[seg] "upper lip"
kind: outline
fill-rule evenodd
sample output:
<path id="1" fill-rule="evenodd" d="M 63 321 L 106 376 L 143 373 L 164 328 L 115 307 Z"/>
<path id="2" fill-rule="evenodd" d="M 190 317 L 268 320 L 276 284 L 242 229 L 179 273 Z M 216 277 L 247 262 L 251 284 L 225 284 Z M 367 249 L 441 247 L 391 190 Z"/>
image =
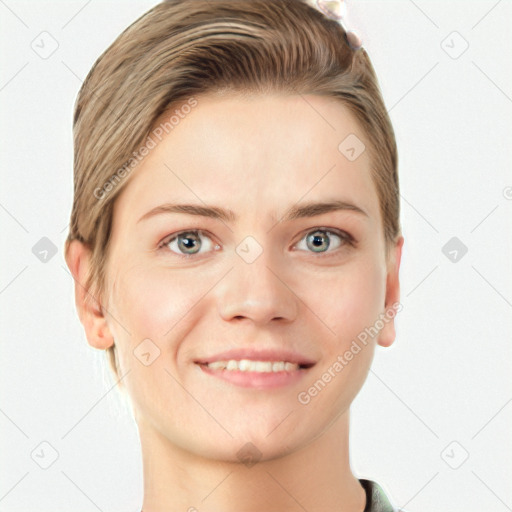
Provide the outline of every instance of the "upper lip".
<path id="1" fill-rule="evenodd" d="M 317 362 L 296 352 L 283 349 L 247 349 L 239 348 L 218 353 L 214 355 L 197 359 L 194 362 L 198 364 L 205 364 L 218 361 L 239 360 L 243 359 L 255 361 L 269 361 L 276 362 L 283 361 L 298 364 L 299 366 L 308 367 L 312 366 Z"/>

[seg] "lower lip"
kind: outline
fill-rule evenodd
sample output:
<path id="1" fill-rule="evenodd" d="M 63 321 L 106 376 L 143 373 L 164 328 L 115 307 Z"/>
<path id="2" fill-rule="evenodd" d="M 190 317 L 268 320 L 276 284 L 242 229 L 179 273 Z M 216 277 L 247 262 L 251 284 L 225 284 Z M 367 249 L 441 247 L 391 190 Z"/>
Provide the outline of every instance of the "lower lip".
<path id="1" fill-rule="evenodd" d="M 234 370 L 224 370 L 212 369 L 203 364 L 199 364 L 201 370 L 205 373 L 240 387 L 262 389 L 269 389 L 281 387 L 294 384 L 304 377 L 304 375 L 308 372 L 309 368 L 304 368 L 292 371 L 270 372 L 253 372 Z"/>

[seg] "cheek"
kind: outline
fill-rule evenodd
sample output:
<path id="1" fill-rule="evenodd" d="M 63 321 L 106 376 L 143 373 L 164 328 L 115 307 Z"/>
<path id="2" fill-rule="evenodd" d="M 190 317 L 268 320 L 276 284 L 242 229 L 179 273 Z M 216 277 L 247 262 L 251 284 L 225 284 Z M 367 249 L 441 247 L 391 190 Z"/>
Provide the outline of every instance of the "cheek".
<path id="1" fill-rule="evenodd" d="M 180 331 L 186 323 L 186 318 L 189 313 L 198 303 L 208 288 L 206 280 L 200 278 L 192 272 L 181 272 L 141 264 L 133 266 L 118 275 L 114 300 L 114 310 L 124 322 L 126 329 L 130 334 L 130 343 L 134 346 L 147 338 L 154 340 L 162 350 L 169 348 L 164 346 L 164 341 L 174 337 L 175 332 Z M 119 332 L 123 336 L 127 333 Z"/>
<path id="2" fill-rule="evenodd" d="M 311 308 L 335 334 L 339 343 L 350 344 L 351 340 L 367 327 L 373 325 L 384 309 L 385 289 L 385 274 L 382 267 L 378 262 L 367 259 L 360 259 L 334 273 L 323 276 L 316 280 L 316 286 L 317 292 L 311 296 Z"/>
<path id="3" fill-rule="evenodd" d="M 374 326 L 384 308 L 385 274 L 377 260 L 361 258 L 335 273 L 321 278 L 317 283 L 322 292 L 316 293 L 309 306 L 322 314 L 317 314 L 334 333 L 330 332 L 323 337 L 324 356 L 321 364 L 303 392 L 298 398 L 301 404 L 307 403 L 307 413 L 313 416 L 327 417 L 334 411 L 346 410 L 365 382 L 373 358 L 375 343 L 371 343 L 372 337 L 370 327 Z"/>
<path id="4" fill-rule="evenodd" d="M 146 265 L 132 265 L 127 270 L 120 269 L 117 275 L 112 307 L 113 316 L 118 320 L 115 339 L 123 375 L 129 372 L 125 382 L 130 394 L 140 410 L 150 406 L 160 410 L 167 406 L 159 401 L 179 392 L 179 388 L 166 371 L 170 369 L 174 375 L 173 362 L 179 347 L 179 341 L 184 338 L 191 327 L 190 314 L 205 292 L 201 283 L 190 274 L 186 276 L 168 269 L 164 270 Z M 155 389 L 163 391 L 155 394 Z"/>
<path id="5" fill-rule="evenodd" d="M 125 319 L 127 324 L 127 329 L 131 334 L 131 342 L 138 343 L 140 337 L 154 339 L 160 337 L 169 310 L 172 304 L 170 288 L 167 290 L 141 269 L 134 268 L 130 271 L 122 274 L 119 278 L 115 300 L 116 309 L 121 317 Z"/>

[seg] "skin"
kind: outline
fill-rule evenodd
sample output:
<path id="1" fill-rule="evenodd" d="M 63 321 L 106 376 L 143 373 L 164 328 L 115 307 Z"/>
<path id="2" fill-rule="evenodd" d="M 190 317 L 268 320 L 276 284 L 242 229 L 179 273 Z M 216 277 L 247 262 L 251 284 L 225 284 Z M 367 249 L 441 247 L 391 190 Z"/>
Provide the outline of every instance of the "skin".
<path id="1" fill-rule="evenodd" d="M 176 510 L 223 511 L 310 511 L 363 512 L 365 492 L 351 470 L 349 460 L 349 408 L 369 372 L 376 344 L 387 347 L 396 339 L 393 318 L 346 364 L 308 404 L 299 403 L 298 394 L 310 388 L 349 349 L 353 341 L 399 298 L 399 270 L 403 237 L 392 247 L 387 261 L 377 192 L 371 178 L 369 151 L 350 162 L 337 147 L 351 133 L 370 146 L 353 115 L 336 99 L 316 96 L 255 95 L 222 97 L 210 95 L 198 97 L 198 105 L 142 160 L 116 201 L 108 266 L 108 293 L 102 306 L 86 303 L 84 287 L 76 285 L 76 304 L 90 345 L 103 350 L 115 343 L 123 381 L 131 401 L 141 437 L 144 478 L 144 511 Z M 193 360 L 237 347 L 292 348 L 317 363 L 295 384 L 270 390 L 242 388 L 205 374 Z M 168 202 L 218 206 L 231 209 L 238 217 L 236 222 L 169 212 L 137 222 L 150 209 Z M 286 209 L 299 203 L 344 200 L 362 208 L 368 216 L 342 210 L 280 223 Z M 83 283 L 91 257 L 86 246 L 74 240 L 66 259 L 77 283 Z M 174 233 L 196 229 L 203 230 L 191 259 L 180 258 L 178 242 L 156 249 Z M 321 228 L 344 231 L 357 240 L 354 247 L 338 236 L 321 233 L 320 245 L 325 252 L 315 252 L 306 242 L 307 235 Z M 253 263 L 247 263 L 234 250 L 248 236 L 252 236 L 264 251 Z M 161 352 L 149 366 L 142 364 L 132 351 L 148 337 Z M 236 453 L 250 441 L 262 456 L 251 466 L 242 463 Z"/>

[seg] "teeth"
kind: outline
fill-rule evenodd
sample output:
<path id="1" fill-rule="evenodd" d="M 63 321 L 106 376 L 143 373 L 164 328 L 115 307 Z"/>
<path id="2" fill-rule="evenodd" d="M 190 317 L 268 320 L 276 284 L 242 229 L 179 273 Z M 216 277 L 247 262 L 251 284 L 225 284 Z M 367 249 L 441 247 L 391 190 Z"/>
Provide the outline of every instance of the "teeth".
<path id="1" fill-rule="evenodd" d="M 239 361 L 235 360 L 223 361 L 219 361 L 208 363 L 207 366 L 212 369 L 219 370 L 226 370 L 231 371 L 236 370 L 246 372 L 257 372 L 264 373 L 286 371 L 294 371 L 299 369 L 299 365 L 294 363 L 286 362 L 282 361 L 278 362 L 264 361 L 255 361 L 243 359 Z"/>
<path id="2" fill-rule="evenodd" d="M 218 362 L 213 362 L 208 364 L 209 367 L 213 369 L 223 369 L 227 366 L 225 366 L 225 362 L 221 361 L 216 361 Z"/>
<path id="3" fill-rule="evenodd" d="M 253 367 L 253 371 L 256 371 L 256 363 L 249 360 L 241 360 L 238 364 L 240 371 L 247 371 Z"/>
<path id="4" fill-rule="evenodd" d="M 279 371 L 284 371 L 285 369 L 285 363 L 283 362 L 274 362 L 272 366 L 272 370 L 276 372 Z"/>
<path id="5" fill-rule="evenodd" d="M 229 360 L 225 366 L 226 369 L 230 370 L 234 370 L 238 369 L 238 365 L 236 361 L 232 360 Z M 224 361 L 223 363 L 225 363 Z"/>

